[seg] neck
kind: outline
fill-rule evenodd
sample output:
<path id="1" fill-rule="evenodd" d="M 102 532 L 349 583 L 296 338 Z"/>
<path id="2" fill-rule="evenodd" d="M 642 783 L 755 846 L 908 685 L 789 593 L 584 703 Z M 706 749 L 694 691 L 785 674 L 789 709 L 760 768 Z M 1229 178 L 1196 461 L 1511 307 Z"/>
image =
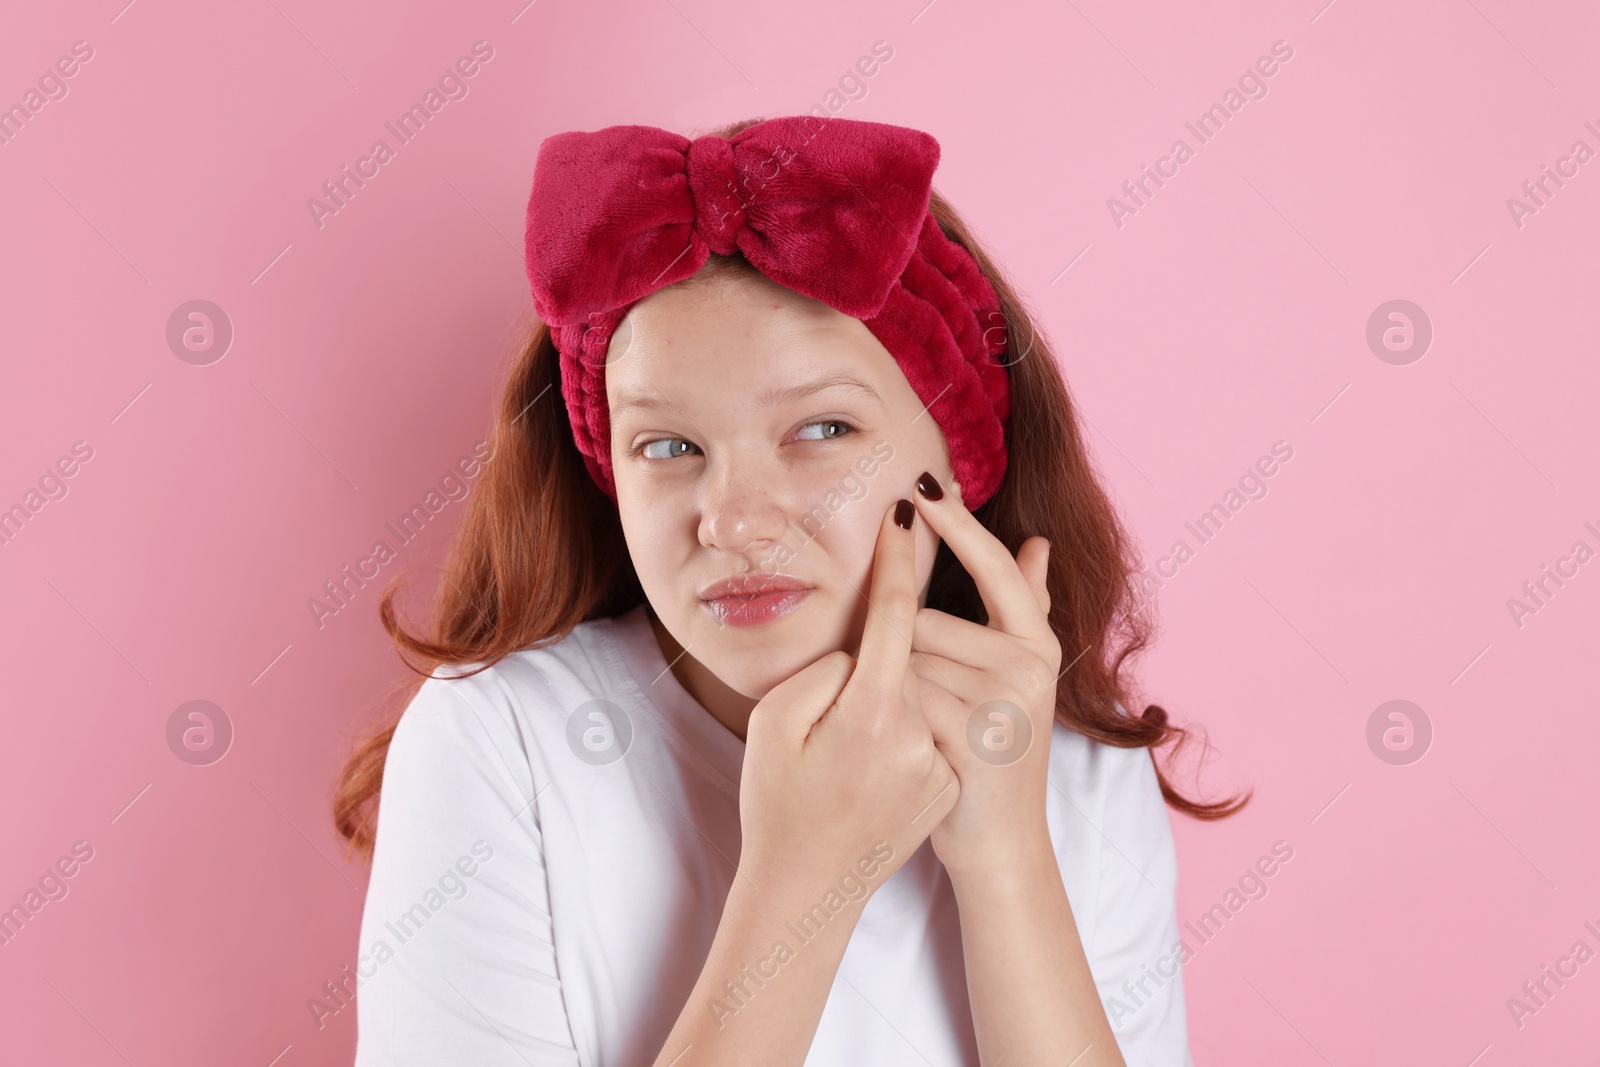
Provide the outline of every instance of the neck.
<path id="1" fill-rule="evenodd" d="M 751 714 L 758 701 L 729 687 L 695 658 L 685 652 L 652 611 L 647 608 L 646 613 L 658 644 L 674 676 L 689 694 L 719 722 L 742 741 L 746 740 L 747 729 Z"/>

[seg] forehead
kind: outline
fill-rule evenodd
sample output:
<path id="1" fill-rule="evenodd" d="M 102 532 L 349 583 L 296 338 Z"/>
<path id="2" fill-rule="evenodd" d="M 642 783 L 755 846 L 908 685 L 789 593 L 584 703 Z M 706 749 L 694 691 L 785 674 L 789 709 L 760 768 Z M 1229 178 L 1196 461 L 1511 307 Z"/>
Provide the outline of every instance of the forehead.
<path id="1" fill-rule="evenodd" d="M 904 380 L 896 363 L 863 322 L 757 274 L 736 273 L 661 289 L 635 304 L 614 334 L 605 373 L 609 397 L 653 384 L 698 382 L 729 390 L 753 383 L 769 384 L 775 377 L 798 378 L 844 368 L 874 384 L 895 377 Z"/>

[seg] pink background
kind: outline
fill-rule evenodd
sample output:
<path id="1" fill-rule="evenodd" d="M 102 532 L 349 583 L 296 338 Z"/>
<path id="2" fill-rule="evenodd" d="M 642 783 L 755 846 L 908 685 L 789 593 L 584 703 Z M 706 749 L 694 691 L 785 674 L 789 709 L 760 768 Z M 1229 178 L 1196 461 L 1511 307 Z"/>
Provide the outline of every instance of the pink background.
<path id="1" fill-rule="evenodd" d="M 17 504 L 78 440 L 94 453 L 0 553 L 8 689 L 0 761 L 0 904 L 9 907 L 80 839 L 95 855 L 0 955 L 1 1042 L 17 1063 L 348 1064 L 356 1037 L 353 1008 L 317 1027 L 305 1002 L 354 957 L 365 872 L 343 861 L 327 812 L 335 769 L 398 664 L 376 619 L 377 583 L 318 629 L 306 604 L 483 439 L 493 393 L 528 308 L 520 227 L 537 145 L 549 133 L 639 121 L 690 132 L 741 117 L 809 111 L 881 39 L 894 55 L 837 114 L 921 127 L 944 146 L 936 184 L 966 214 L 1042 317 L 1088 419 L 1096 457 L 1152 564 L 1180 537 L 1197 550 L 1159 594 L 1164 631 L 1145 665 L 1148 696 L 1210 731 L 1206 792 L 1258 791 L 1246 813 L 1214 826 L 1176 816 L 1183 920 L 1197 920 L 1279 839 L 1295 856 L 1186 968 L 1196 1064 L 1558 1064 L 1595 1054 L 1600 963 L 1591 961 L 1519 1029 L 1505 1002 L 1600 923 L 1595 825 L 1600 562 L 1589 562 L 1519 628 L 1506 603 L 1580 539 L 1600 550 L 1593 330 L 1600 161 L 1591 161 L 1519 228 L 1506 202 L 1600 124 L 1594 5 L 1481 0 L 1172 3 L 770 5 L 684 0 L 607 9 L 548 0 L 477 5 L 112 0 L 14 9 L 0 43 L 0 104 L 16 102 L 79 39 L 95 54 L 0 152 L 1 507 Z M 495 53 L 454 100 L 320 230 L 305 204 L 480 39 Z M 1295 51 L 1227 126 L 1119 228 L 1106 203 L 1177 138 L 1279 39 Z M 192 698 L 220 704 L 237 733 L 222 762 L 190 767 L 167 748 L 167 718 Z M 219 303 L 236 331 L 224 359 L 194 367 L 168 349 L 166 320 L 192 298 Z M 1389 699 L 1415 701 L 1435 731 L 1425 759 L 1391 766 L 1367 746 L 1368 716 Z M 1392 366 L 1367 347 L 1367 317 L 1392 298 L 1420 304 L 1435 333 L 1422 359 Z M 1185 530 L 1279 440 L 1294 457 L 1203 547 Z M 438 559 L 462 508 L 452 502 L 381 578 Z"/>

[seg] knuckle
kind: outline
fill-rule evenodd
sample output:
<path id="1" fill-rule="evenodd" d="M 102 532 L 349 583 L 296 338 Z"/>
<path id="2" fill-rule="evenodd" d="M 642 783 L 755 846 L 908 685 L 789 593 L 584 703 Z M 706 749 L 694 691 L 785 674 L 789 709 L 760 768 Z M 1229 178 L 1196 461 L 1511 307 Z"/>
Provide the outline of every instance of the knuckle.
<path id="1" fill-rule="evenodd" d="M 929 773 L 933 746 L 931 742 L 925 743 L 919 738 L 907 738 L 897 746 L 894 754 L 897 771 L 903 776 L 914 779 L 925 779 Z"/>
<path id="2" fill-rule="evenodd" d="M 837 648 L 824 656 L 818 661 L 823 669 L 832 674 L 848 677 L 853 671 L 856 660 L 848 653 Z"/>
<path id="3" fill-rule="evenodd" d="M 1007 676 L 1012 686 L 1026 698 L 1031 698 L 1054 688 L 1055 676 L 1050 664 L 1034 655 L 1026 655 L 1010 665 Z"/>
<path id="4" fill-rule="evenodd" d="M 1047 634 L 1045 641 L 1045 658 L 1047 662 L 1059 664 L 1062 653 L 1062 647 L 1060 639 L 1052 629 Z"/>
<path id="5" fill-rule="evenodd" d="M 880 712 L 878 705 L 875 701 L 855 710 L 850 719 L 855 722 L 860 741 L 867 746 L 874 748 L 886 747 L 893 740 L 894 734 L 890 720 Z"/>

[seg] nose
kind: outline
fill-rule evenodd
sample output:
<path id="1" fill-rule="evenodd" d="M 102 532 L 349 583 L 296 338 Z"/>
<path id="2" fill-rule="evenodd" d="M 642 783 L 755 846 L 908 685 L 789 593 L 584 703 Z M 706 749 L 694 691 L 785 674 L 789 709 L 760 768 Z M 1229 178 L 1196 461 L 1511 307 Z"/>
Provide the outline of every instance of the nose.
<path id="1" fill-rule="evenodd" d="M 725 459 L 710 466 L 704 479 L 698 535 L 702 545 L 732 553 L 742 553 L 769 548 L 782 538 L 788 525 L 788 516 L 775 494 L 762 484 L 765 479 L 757 469 L 743 470 Z"/>

